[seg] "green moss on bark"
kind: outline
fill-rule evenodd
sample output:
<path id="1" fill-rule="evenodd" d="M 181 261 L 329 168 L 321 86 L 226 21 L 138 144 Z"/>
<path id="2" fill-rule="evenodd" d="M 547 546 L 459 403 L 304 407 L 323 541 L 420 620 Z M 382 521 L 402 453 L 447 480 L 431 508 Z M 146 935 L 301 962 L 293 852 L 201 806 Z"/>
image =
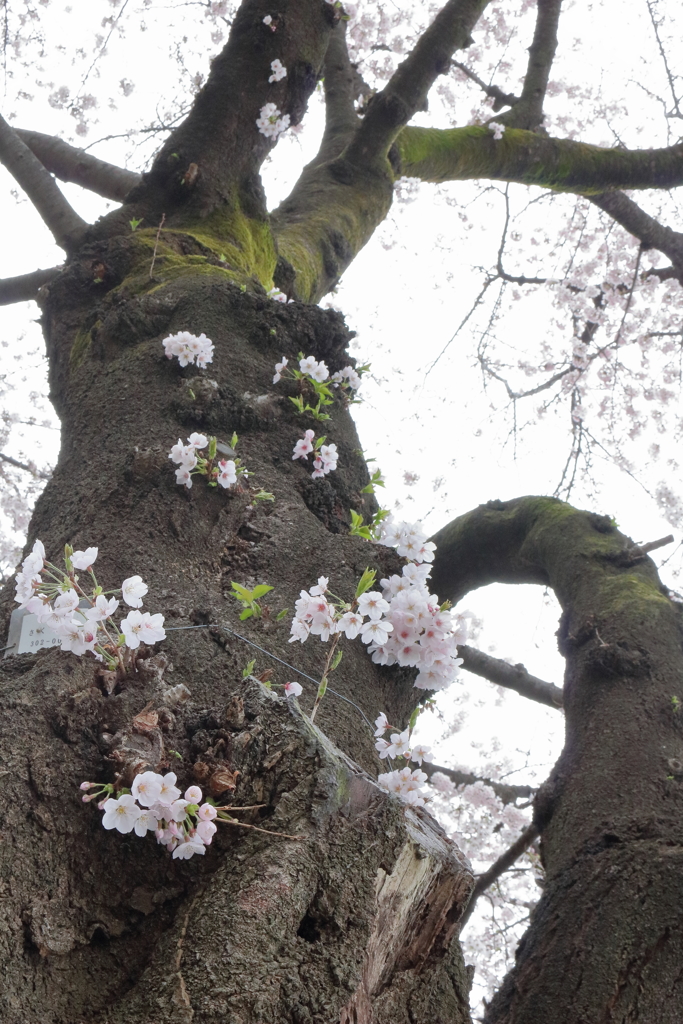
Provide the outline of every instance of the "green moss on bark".
<path id="1" fill-rule="evenodd" d="M 683 184 L 683 146 L 673 146 L 665 149 L 632 151 L 604 148 L 570 140 L 552 138 L 521 129 L 507 128 L 501 140 L 495 140 L 489 127 L 479 125 L 450 129 L 407 127 L 397 137 L 395 144 L 399 161 L 398 174 L 433 182 L 482 178 L 503 180 L 589 195 L 599 194 L 611 189 L 669 187 Z"/>

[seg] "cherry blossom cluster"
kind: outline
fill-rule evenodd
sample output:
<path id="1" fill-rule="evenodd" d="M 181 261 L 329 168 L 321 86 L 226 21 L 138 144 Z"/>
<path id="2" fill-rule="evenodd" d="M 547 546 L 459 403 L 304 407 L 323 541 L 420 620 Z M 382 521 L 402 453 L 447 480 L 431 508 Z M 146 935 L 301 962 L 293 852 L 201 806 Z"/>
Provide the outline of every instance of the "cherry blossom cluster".
<path id="1" fill-rule="evenodd" d="M 290 123 L 290 116 L 287 114 L 282 115 L 280 111 L 274 103 L 267 103 L 261 108 L 259 117 L 256 121 L 260 133 L 267 137 L 275 139 L 289 127 Z"/>
<path id="2" fill-rule="evenodd" d="M 275 32 L 277 27 L 276 23 L 271 15 L 266 15 L 262 20 L 265 25 L 269 27 L 271 31 Z"/>
<path id="3" fill-rule="evenodd" d="M 198 336 L 185 331 L 166 337 L 162 342 L 167 358 L 177 357 L 182 368 L 195 363 L 198 367 L 205 368 L 207 364 L 213 361 L 214 346 L 204 333 Z"/>
<path id="4" fill-rule="evenodd" d="M 312 429 L 305 430 L 305 436 L 297 442 L 293 450 L 292 460 L 307 459 L 309 454 L 313 454 L 313 466 L 312 479 L 319 479 L 337 468 L 338 454 L 336 444 L 327 445 L 323 443 L 326 437 L 322 436 L 316 440 Z"/>
<path id="5" fill-rule="evenodd" d="M 396 730 L 390 734 L 390 741 L 384 740 L 385 733 L 394 727 L 389 724 L 386 714 L 381 712 L 375 722 L 376 729 L 374 735 L 376 739 L 375 745 L 381 759 L 404 758 L 408 761 L 413 761 L 420 765 L 423 761 L 432 762 L 433 758 L 430 747 L 421 744 L 411 745 L 411 738 L 412 730 L 411 726 L 401 731 Z"/>
<path id="6" fill-rule="evenodd" d="M 412 761 L 421 766 L 423 761 L 430 762 L 434 759 L 430 747 L 421 744 L 411 745 L 412 723 L 405 730 L 392 732 L 388 741 L 384 737 L 386 731 L 393 728 L 389 723 L 385 713 L 381 712 L 375 722 L 375 746 L 381 759 L 403 758 L 407 761 Z M 428 800 L 423 787 L 429 775 L 419 769 L 412 769 L 407 765 L 402 768 L 379 774 L 378 783 L 382 789 L 397 796 L 405 803 L 411 806 L 424 806 Z"/>
<path id="7" fill-rule="evenodd" d="M 287 76 L 287 71 L 279 59 L 276 59 L 271 62 L 271 69 L 272 73 L 268 80 L 271 83 L 275 83 Z"/>
<path id="8" fill-rule="evenodd" d="M 158 843 L 165 846 L 174 859 L 188 859 L 197 854 L 204 855 L 206 846 L 210 845 L 217 828 L 215 821 L 220 815 L 216 807 L 208 802 L 202 803 L 202 790 L 197 786 L 188 787 L 182 799 L 180 789 L 176 786 L 177 776 L 171 772 L 164 776 L 149 770 L 136 776 L 131 789 L 114 798 L 112 785 L 83 782 L 80 788 L 84 793 L 83 802 L 98 800 L 97 806 L 104 811 L 102 826 L 108 830 L 114 829 L 123 834 L 134 832 L 142 838 L 150 831 L 154 832 Z"/>
<path id="9" fill-rule="evenodd" d="M 296 370 L 289 366 L 287 357 L 283 356 L 281 362 L 275 365 L 275 374 L 272 383 L 278 383 L 284 377 L 288 376 L 293 379 L 309 378 L 313 382 L 318 384 L 337 385 L 355 392 L 361 386 L 361 376 L 353 367 L 348 366 L 330 375 L 328 368 L 324 361 L 318 361 L 312 356 L 304 357 L 300 353 L 299 360 L 299 369 Z"/>
<path id="10" fill-rule="evenodd" d="M 267 294 L 269 298 L 275 301 L 286 304 L 288 302 L 287 295 L 276 287 L 274 287 L 269 290 Z"/>
<path id="11" fill-rule="evenodd" d="M 240 464 L 240 460 L 217 459 L 217 440 L 215 436 L 208 437 L 204 434 L 193 432 L 184 445 L 179 438 L 167 457 L 179 467 L 175 472 L 177 483 L 190 489 L 193 485 L 192 476 L 197 475 L 207 476 L 209 486 L 219 486 L 228 489 L 236 484 L 239 476 L 246 476 L 247 472 Z M 231 447 L 235 447 L 237 443 L 237 436 L 233 435 Z M 206 448 L 208 449 L 205 455 L 197 454 Z"/>
<path id="12" fill-rule="evenodd" d="M 408 766 L 378 775 L 378 784 L 384 790 L 397 796 L 405 803 L 411 806 L 426 806 L 427 798 L 423 787 L 428 778 L 427 774 L 420 769 L 412 770 Z"/>
<path id="13" fill-rule="evenodd" d="M 421 689 L 443 690 L 458 677 L 462 659 L 457 657 L 457 645 L 465 642 L 467 635 L 465 620 L 461 617 L 455 620 L 446 606 L 440 606 L 437 596 L 429 593 L 427 582 L 432 570 L 426 562 L 433 560 L 434 544 L 427 541 L 418 525 L 405 523 L 384 523 L 382 543 L 396 547 L 398 553 L 413 560 L 403 567 L 402 574 L 381 580 L 382 593 L 359 588 L 353 603 L 325 597 L 329 580 L 321 576 L 316 587 L 301 592 L 291 626 L 290 642 L 304 642 L 310 634 L 319 635 L 324 642 L 336 634 L 345 634 L 349 640 L 360 635 L 375 663 L 418 668 L 414 686 Z"/>
<path id="14" fill-rule="evenodd" d="M 151 645 L 166 638 L 163 615 L 139 611 L 148 588 L 138 574 L 124 580 L 120 589 L 104 591 L 98 583 L 92 568 L 99 552 L 95 546 L 82 551 L 74 551 L 70 545 L 65 546 L 65 572 L 46 560 L 44 545 L 37 539 L 30 554 L 24 559 L 21 570 L 16 577 L 16 601 L 28 612 L 33 614 L 59 638 L 61 649 L 81 656 L 88 652 L 111 668 L 124 667 L 123 656 L 126 650 L 136 650 L 142 642 Z M 113 616 L 120 605 L 115 594 L 120 594 L 123 600 L 132 610 L 116 625 Z M 89 573 L 91 584 L 84 590 L 77 572 Z"/>
<path id="15" fill-rule="evenodd" d="M 416 563 L 430 562 L 434 561 L 434 552 L 437 546 L 428 540 L 419 523 L 395 522 L 391 514 L 381 521 L 379 538 L 377 542 L 385 546 L 394 547 L 398 555 Z"/>
<path id="16" fill-rule="evenodd" d="M 502 139 L 505 131 L 505 125 L 494 121 L 488 122 L 488 127 L 493 133 L 494 140 L 498 141 Z"/>
<path id="17" fill-rule="evenodd" d="M 440 606 L 436 595 L 430 594 L 426 583 L 432 571 L 428 565 L 411 562 L 403 567 L 402 576 L 396 574 L 381 581 L 383 599 L 389 605 L 384 618 L 380 621 L 391 628 L 386 641 L 375 641 L 368 650 L 376 664 L 414 667 L 419 670 L 413 686 L 421 689 L 442 690 L 449 686 L 458 676 L 462 659 L 457 657 L 457 645 L 465 642 L 467 635 L 465 620 L 459 616 L 455 621 L 447 607 Z"/>

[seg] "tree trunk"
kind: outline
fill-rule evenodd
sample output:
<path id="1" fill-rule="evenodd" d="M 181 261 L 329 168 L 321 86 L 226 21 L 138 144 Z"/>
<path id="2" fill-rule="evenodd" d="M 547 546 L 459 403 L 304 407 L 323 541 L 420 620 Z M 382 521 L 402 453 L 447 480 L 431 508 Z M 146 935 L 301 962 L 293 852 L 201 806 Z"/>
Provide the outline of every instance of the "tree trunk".
<path id="1" fill-rule="evenodd" d="M 289 617 L 274 619 L 324 572 L 336 593 L 351 598 L 367 564 L 386 574 L 398 566 L 395 554 L 346 534 L 349 507 L 369 515 L 375 499 L 359 493 L 369 480 L 352 420 L 339 396 L 324 431 L 340 448 L 340 469 L 316 482 L 307 466 L 291 458 L 294 444 L 313 423 L 298 417 L 288 397 L 292 384 L 272 385 L 273 363 L 301 351 L 326 360 L 332 372 L 346 365 L 347 330 L 338 314 L 243 292 L 191 237 L 165 233 L 151 276 L 151 245 L 137 234 L 95 243 L 75 257 L 42 297 L 52 396 L 64 427 L 60 461 L 35 511 L 30 537 L 43 539 L 49 559 L 58 563 L 64 543 L 99 546 L 98 579 L 107 588 L 138 572 L 150 586 L 144 606 L 179 628 L 112 691 L 93 660 L 57 650 L 12 656 L 0 663 L 3 702 L 0 789 L 3 797 L 0 1007 L 6 1024 L 222 1021 L 237 1024 L 352 1022 L 468 1022 L 468 978 L 454 933 L 473 883 L 464 858 L 425 811 L 410 811 L 378 789 L 372 731 L 363 721 L 386 709 L 391 721 L 405 724 L 419 697 L 408 671 L 374 667 L 360 642 L 342 641 L 344 657 L 331 682 L 343 699 L 328 691 L 313 727 L 308 718 L 316 686 L 307 685 L 299 707 L 254 679 L 271 667 L 279 684 L 297 676 L 232 635 L 231 629 L 318 679 L 327 649 L 313 636 L 305 645 L 289 645 Z M 239 819 L 282 836 L 227 825 L 201 859 L 176 861 L 152 839 L 104 831 L 97 810 L 80 802 L 79 782 L 129 780 L 144 767 L 177 772 L 180 786 L 198 783 L 226 803 L 265 806 Z M 275 503 L 252 501 L 253 491 L 210 489 L 200 477 L 191 491 L 177 486 L 167 452 L 194 429 L 228 442 L 235 430 L 251 486 L 273 492 Z M 205 372 L 166 360 L 160 340 L 179 329 L 206 333 L 216 345 L 214 361 Z M 230 581 L 271 584 L 271 617 L 240 623 Z M 5 624 L 13 606 L 13 585 L 6 586 L 0 601 Z M 158 711 L 158 722 L 136 718 L 145 709 Z M 178 703 L 178 683 L 191 691 L 186 703 Z M 253 656 L 257 666 L 246 680 L 242 671 Z"/>
<path id="2" fill-rule="evenodd" d="M 487 1009 L 486 1024 L 679 1024 L 683 1018 L 683 927 L 680 909 L 683 897 L 683 828 L 681 824 L 683 765 L 683 667 L 681 607 L 670 599 L 646 553 L 621 533 L 609 517 L 580 512 L 554 499 L 527 498 L 512 502 L 492 502 L 455 521 L 435 536 L 441 557 L 434 581 L 438 594 L 458 599 L 471 588 L 495 581 L 552 585 L 564 611 L 558 638 L 567 663 L 563 702 L 566 715 L 566 744 L 559 761 L 536 798 L 534 820 L 540 831 L 546 881 L 543 895 L 517 951 L 516 965 Z"/>

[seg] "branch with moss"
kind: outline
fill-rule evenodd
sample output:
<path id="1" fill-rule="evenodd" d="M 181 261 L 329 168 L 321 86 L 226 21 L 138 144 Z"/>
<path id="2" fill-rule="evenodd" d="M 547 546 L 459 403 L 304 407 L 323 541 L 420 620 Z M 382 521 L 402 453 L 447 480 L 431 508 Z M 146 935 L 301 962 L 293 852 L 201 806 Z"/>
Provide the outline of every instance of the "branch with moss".
<path id="1" fill-rule="evenodd" d="M 103 197 L 121 202 L 125 199 L 128 192 L 141 181 L 140 175 L 95 157 L 83 150 L 70 145 L 57 137 L 29 130 L 16 129 L 16 133 L 19 137 L 50 173 L 63 181 L 75 183 Z"/>
<path id="2" fill-rule="evenodd" d="M 453 180 L 495 179 L 598 197 L 607 209 L 606 190 L 667 188 L 683 184 L 683 144 L 656 150 L 636 150 L 608 149 L 569 140 L 557 139 L 516 128 L 507 129 L 499 141 L 486 126 L 445 129 L 408 127 L 400 131 L 392 150 L 396 177 L 403 175 L 437 183 Z M 291 194 L 273 214 L 272 224 L 283 267 L 282 286 L 302 301 L 315 302 L 329 292 L 387 214 L 392 200 L 391 182 L 378 168 L 363 168 L 342 157 L 305 170 Z"/>
<path id="3" fill-rule="evenodd" d="M 51 175 L 9 124 L 0 115 L 0 161 L 12 175 L 31 201 L 59 246 L 69 253 L 73 252 L 83 241 L 89 226 L 74 210 L 62 194 Z"/>
<path id="4" fill-rule="evenodd" d="M 330 36 L 323 69 L 323 79 L 325 102 L 325 128 L 319 152 L 312 163 L 316 164 L 333 159 L 340 154 L 358 128 L 360 121 L 355 109 L 355 100 L 358 89 L 357 83 L 358 75 L 350 60 L 345 36 L 346 30 L 346 22 L 341 20 Z"/>
<path id="5" fill-rule="evenodd" d="M 449 0 L 392 77 L 384 90 L 371 100 L 347 147 L 341 155 L 329 162 L 315 161 L 305 169 L 290 195 L 273 214 L 272 222 L 280 257 L 275 279 L 277 285 L 302 301 L 316 302 L 336 285 L 341 275 L 387 215 L 393 198 L 393 175 L 387 156 L 395 136 L 418 109 L 424 108 L 427 93 L 437 76 L 447 71 L 455 48 L 470 45 L 472 29 L 489 0 Z"/>
<path id="6" fill-rule="evenodd" d="M 471 33 L 489 0 L 448 0 L 419 39 L 409 55 L 398 67 L 383 90 L 375 96 L 369 104 L 365 117 L 346 153 L 346 159 L 351 163 L 367 166 L 385 158 L 398 133 L 418 111 L 426 109 L 427 96 L 437 77 L 449 71 L 453 53 L 470 45 L 472 41 Z"/>
<path id="7" fill-rule="evenodd" d="M 395 143 L 398 160 L 397 173 L 435 183 L 455 180 L 494 179 L 593 196 L 619 189 L 671 188 L 683 184 L 683 143 L 661 149 L 639 150 L 610 149 L 570 140 L 554 138 L 515 128 L 507 129 L 501 140 L 495 140 L 491 131 L 485 125 L 450 129 L 411 127 L 403 129 Z"/>
<path id="8" fill-rule="evenodd" d="M 184 225 L 223 210 L 228 217 L 237 204 L 247 216 L 266 220 L 265 197 L 258 170 L 273 148 L 273 139 L 260 132 L 256 123 L 264 104 L 271 103 L 296 126 L 301 120 L 322 69 L 330 34 L 340 16 L 336 8 L 319 0 L 289 0 L 286 15 L 275 15 L 276 32 L 262 22 L 267 9 L 260 0 L 244 0 L 237 10 L 226 46 L 212 63 L 207 82 L 199 92 L 187 117 L 168 137 L 139 188 L 129 196 L 131 215 L 157 222 L 165 212 L 168 226 Z M 279 59 L 288 73 L 281 81 L 270 82 L 272 60 Z"/>
<path id="9" fill-rule="evenodd" d="M 11 278 L 0 279 L 0 306 L 35 299 L 41 287 L 55 278 L 62 270 L 62 266 L 45 269 L 39 269 L 30 273 Z"/>

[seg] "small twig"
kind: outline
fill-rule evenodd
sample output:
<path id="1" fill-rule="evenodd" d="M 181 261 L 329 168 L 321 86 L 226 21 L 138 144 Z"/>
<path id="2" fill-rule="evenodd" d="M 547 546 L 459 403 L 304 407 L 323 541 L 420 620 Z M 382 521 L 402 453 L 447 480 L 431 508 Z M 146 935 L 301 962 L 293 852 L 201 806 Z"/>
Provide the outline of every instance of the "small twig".
<path id="1" fill-rule="evenodd" d="M 602 648 L 606 648 L 610 646 L 610 644 L 605 642 L 601 637 L 597 628 L 596 626 L 595 630 L 595 634 L 597 639 L 598 639 L 599 643 Z"/>
<path id="2" fill-rule="evenodd" d="M 232 806 L 225 806 L 217 807 L 216 810 L 221 810 L 229 812 L 248 811 L 262 808 L 268 806 L 267 804 L 263 803 L 262 804 L 252 805 L 238 806 L 240 807 Z"/>
<path id="3" fill-rule="evenodd" d="M 153 279 L 153 273 L 161 231 L 165 222 L 166 216 L 164 212 L 161 219 L 156 236 L 153 254 L 150 270 L 150 279 Z"/>
<path id="4" fill-rule="evenodd" d="M 227 824 L 257 831 L 273 836 L 286 838 L 299 841 L 304 841 L 307 837 L 287 834 L 286 833 L 271 831 L 252 825 L 228 818 L 218 818 L 217 820 Z"/>
<path id="5" fill-rule="evenodd" d="M 31 466 L 3 453 L 0 453 L 0 460 L 1 460 L 30 474 L 35 478 L 44 479 L 46 480 L 51 478 L 51 472 L 40 471 L 31 467 Z"/>
<path id="6" fill-rule="evenodd" d="M 496 112 L 504 106 L 513 106 L 519 102 L 520 98 L 513 94 L 508 93 L 494 85 L 488 85 L 470 69 L 464 64 L 456 60 L 452 60 L 451 65 L 459 70 L 467 77 L 478 85 L 485 93 L 488 96 L 494 100 L 493 110 Z"/>
<path id="7" fill-rule="evenodd" d="M 310 722 L 314 721 L 318 708 L 327 690 L 327 680 L 329 669 L 339 641 L 340 634 L 337 632 L 328 654 L 312 710 L 310 716 Z"/>

